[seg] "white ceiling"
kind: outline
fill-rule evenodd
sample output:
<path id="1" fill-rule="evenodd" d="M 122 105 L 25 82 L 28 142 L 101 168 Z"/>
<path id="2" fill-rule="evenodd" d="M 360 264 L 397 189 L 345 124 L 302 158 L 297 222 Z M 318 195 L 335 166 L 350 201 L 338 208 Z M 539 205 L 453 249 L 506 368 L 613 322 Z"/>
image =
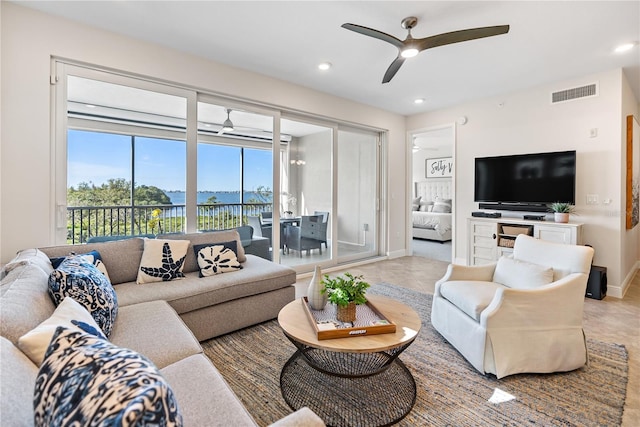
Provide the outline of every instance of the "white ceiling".
<path id="1" fill-rule="evenodd" d="M 640 48 L 638 44 L 627 54 L 613 54 L 613 48 L 622 43 L 640 41 L 640 1 L 276 1 L 16 1 L 21 5 L 183 51 L 405 115 L 434 110 L 473 100 L 622 67 L 636 95 L 640 100 Z M 511 25 L 509 34 L 435 48 L 421 52 L 417 57 L 407 60 L 391 82 L 383 85 L 382 76 L 397 54 L 396 48 L 384 42 L 340 28 L 346 22 L 374 28 L 404 40 L 406 34 L 399 22 L 407 16 L 416 16 L 420 20 L 412 33 L 417 38 L 468 28 L 507 24 Z M 327 73 L 315 68 L 321 61 L 330 61 L 334 66 Z M 425 98 L 423 105 L 413 105 L 414 98 Z"/>

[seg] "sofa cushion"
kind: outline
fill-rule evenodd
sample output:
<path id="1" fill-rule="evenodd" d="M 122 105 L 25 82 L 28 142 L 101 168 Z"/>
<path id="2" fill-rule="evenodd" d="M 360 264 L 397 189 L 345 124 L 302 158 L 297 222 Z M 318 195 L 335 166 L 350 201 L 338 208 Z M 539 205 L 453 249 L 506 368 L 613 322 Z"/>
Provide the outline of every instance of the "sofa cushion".
<path id="1" fill-rule="evenodd" d="M 547 267 L 503 256 L 498 261 L 494 273 L 493 281 L 514 289 L 534 289 L 549 284 L 553 282 L 553 268 Z"/>
<path id="2" fill-rule="evenodd" d="M 74 254 L 76 253 L 69 254 L 70 256 L 74 255 L 78 255 L 83 257 L 90 263 L 96 266 L 97 269 L 105 275 L 108 280 L 111 280 L 108 272 L 99 252 L 95 250 L 89 252 L 80 254 Z M 54 269 L 56 269 L 67 257 L 67 256 L 63 257 L 56 257 L 49 259 Z"/>
<path id="3" fill-rule="evenodd" d="M 85 308 L 72 298 L 66 297 L 57 307 L 52 316 L 21 337 L 18 342 L 18 346 L 37 366 L 41 365 L 44 355 L 55 332 L 58 326 L 64 326 L 73 330 L 82 330 L 93 334 L 105 338 L 96 322 L 91 315 Z"/>
<path id="4" fill-rule="evenodd" d="M 67 257 L 49 277 L 49 294 L 56 305 L 60 304 L 65 297 L 70 297 L 74 299 L 86 308 L 107 337 L 110 335 L 118 310 L 117 296 L 112 286 L 105 276 L 92 264 L 88 262 L 82 255 Z"/>
<path id="5" fill-rule="evenodd" d="M 35 264 L 28 263 L 19 266 L 10 271 L 0 282 L 0 334 L 10 340 L 16 346 L 19 338 L 47 319 L 55 311 L 55 305 L 47 293 L 47 282 L 49 275 Z"/>
<path id="6" fill-rule="evenodd" d="M 296 282 L 296 272 L 292 269 L 255 256 L 246 256 L 247 260 L 243 265 L 243 269 L 230 274 L 223 274 L 210 277 L 200 278 L 197 272 L 187 273 L 185 279 L 181 280 L 178 287 L 170 282 L 166 282 L 138 285 L 134 283 L 122 284 L 116 287 L 119 304 L 123 306 L 143 302 L 158 300 L 166 301 L 180 314 L 206 307 L 249 296 L 263 293 L 290 286 Z"/>
<path id="7" fill-rule="evenodd" d="M 35 426 L 67 425 L 128 425 L 137 426 L 149 425 L 182 426 L 182 418 L 172 389 L 155 366 L 143 356 L 131 350 L 118 347 L 103 339 L 87 333 L 59 327 L 54 335 L 38 374 L 33 398 Z"/>
<path id="8" fill-rule="evenodd" d="M 72 253 L 85 253 L 95 250 L 99 252 L 104 263 L 109 272 L 110 280 L 113 285 L 121 283 L 135 281 L 137 277 L 143 250 L 143 238 L 129 238 L 129 239 L 107 242 L 85 244 L 69 245 L 64 245 L 40 248 L 44 252 L 51 258 L 56 257 L 66 256 Z M 109 266 L 118 266 L 113 268 Z"/>
<path id="9" fill-rule="evenodd" d="M 172 280 L 184 277 L 183 270 L 185 258 L 190 245 L 189 240 L 175 240 L 153 239 L 144 238 L 144 250 L 140 265 L 140 267 L 136 281 L 138 284 Z"/>
<path id="10" fill-rule="evenodd" d="M 504 287 L 497 283 L 492 282 L 474 281 L 450 281 L 443 283 L 440 287 L 440 292 L 443 297 L 476 321 L 480 322 L 480 315 L 491 302 L 495 294 L 497 289 Z"/>
<path id="11" fill-rule="evenodd" d="M 202 349 L 197 339 L 170 305 L 164 301 L 153 301 L 149 302 L 120 307 L 117 320 L 109 340 L 120 347 L 129 348 L 142 354 L 153 362 L 157 367 L 161 368 L 191 355 L 200 353 Z"/>
<path id="12" fill-rule="evenodd" d="M 11 271 L 19 266 L 23 266 L 28 264 L 32 264 L 42 269 L 46 274 L 50 274 L 53 268 L 47 255 L 38 249 L 24 249 L 26 250 L 19 251 L 16 256 L 5 265 L 4 265 L 0 271 L 0 279 L 6 276 Z"/>
<path id="13" fill-rule="evenodd" d="M 192 356 L 161 369 L 162 373 L 174 391 L 177 401 L 182 413 L 185 426 L 206 426 L 213 427 L 218 426 L 222 427 L 233 426 L 256 426 L 255 422 L 218 371 L 206 356 L 201 354 Z"/>
<path id="14" fill-rule="evenodd" d="M 200 270 L 200 277 L 205 277 L 227 272 L 232 272 L 243 268 L 237 258 L 237 241 L 231 241 L 214 244 L 194 245 L 193 247 Z"/>
<path id="15" fill-rule="evenodd" d="M 0 358 L 2 379 L 0 383 L 0 403 L 1 425 L 6 426 L 26 426 L 33 425 L 33 391 L 38 371 L 38 367 L 12 343 L 4 337 L 0 337 Z"/>
<path id="16" fill-rule="evenodd" d="M 199 271 L 199 267 L 193 249 L 193 245 L 227 242 L 233 240 L 237 241 L 237 253 L 238 261 L 242 263 L 246 261 L 245 253 L 238 232 L 234 229 L 229 230 L 224 230 L 220 231 L 182 234 L 170 234 L 158 235 L 157 238 L 162 239 L 178 239 L 176 240 L 186 239 L 190 241 L 191 245 L 187 253 L 184 265 L 184 273 L 190 272 Z"/>

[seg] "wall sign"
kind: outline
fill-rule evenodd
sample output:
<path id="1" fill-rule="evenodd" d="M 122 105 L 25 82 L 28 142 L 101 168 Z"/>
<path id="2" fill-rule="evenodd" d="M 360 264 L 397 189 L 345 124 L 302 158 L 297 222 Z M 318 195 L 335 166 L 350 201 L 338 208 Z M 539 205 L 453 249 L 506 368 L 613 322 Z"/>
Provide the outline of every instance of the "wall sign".
<path id="1" fill-rule="evenodd" d="M 447 158 L 442 158 L 426 159 L 425 168 L 425 178 L 433 178 L 452 177 L 453 173 L 453 161 L 452 157 L 445 157 Z"/>

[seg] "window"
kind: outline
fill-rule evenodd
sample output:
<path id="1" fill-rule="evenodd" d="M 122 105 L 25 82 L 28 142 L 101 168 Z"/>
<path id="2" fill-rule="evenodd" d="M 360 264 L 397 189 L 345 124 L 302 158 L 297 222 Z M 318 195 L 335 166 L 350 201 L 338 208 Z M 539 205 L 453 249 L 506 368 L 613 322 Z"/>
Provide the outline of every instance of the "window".
<path id="1" fill-rule="evenodd" d="M 183 231 L 186 151 L 184 141 L 180 141 L 69 129 L 67 147 L 68 158 L 67 193 L 67 242 L 72 243 L 83 243 L 95 236 L 141 235 Z"/>

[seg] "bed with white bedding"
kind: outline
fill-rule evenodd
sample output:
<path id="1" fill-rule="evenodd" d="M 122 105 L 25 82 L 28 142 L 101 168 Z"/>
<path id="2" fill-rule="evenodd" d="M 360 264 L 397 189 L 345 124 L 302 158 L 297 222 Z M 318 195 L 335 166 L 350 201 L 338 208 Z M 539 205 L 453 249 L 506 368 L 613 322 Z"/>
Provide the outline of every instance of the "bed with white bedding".
<path id="1" fill-rule="evenodd" d="M 451 187 L 451 178 L 445 178 L 437 179 L 433 178 L 415 183 L 415 197 L 413 201 L 412 220 L 413 237 L 443 242 L 451 240 L 452 236 Z"/>

